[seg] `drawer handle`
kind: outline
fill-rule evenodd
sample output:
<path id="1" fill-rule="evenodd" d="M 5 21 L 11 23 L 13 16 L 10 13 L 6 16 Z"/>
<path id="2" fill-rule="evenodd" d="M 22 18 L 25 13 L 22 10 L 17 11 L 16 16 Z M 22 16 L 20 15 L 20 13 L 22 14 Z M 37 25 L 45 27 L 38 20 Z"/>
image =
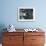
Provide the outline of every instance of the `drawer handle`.
<path id="1" fill-rule="evenodd" d="M 8 39 L 13 40 L 11 38 Z"/>
<path id="2" fill-rule="evenodd" d="M 37 39 L 33 39 L 31 40 L 35 40 Z"/>
<path id="3" fill-rule="evenodd" d="M 8 38 L 11 40 L 13 40 L 13 38 Z"/>

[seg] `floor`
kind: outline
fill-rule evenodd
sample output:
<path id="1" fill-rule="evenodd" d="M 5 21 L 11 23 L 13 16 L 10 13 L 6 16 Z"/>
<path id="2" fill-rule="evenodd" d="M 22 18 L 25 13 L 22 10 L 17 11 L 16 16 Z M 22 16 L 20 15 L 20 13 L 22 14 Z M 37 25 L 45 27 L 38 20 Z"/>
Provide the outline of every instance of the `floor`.
<path id="1" fill-rule="evenodd" d="M 2 44 L 0 44 L 0 46 L 2 46 Z"/>

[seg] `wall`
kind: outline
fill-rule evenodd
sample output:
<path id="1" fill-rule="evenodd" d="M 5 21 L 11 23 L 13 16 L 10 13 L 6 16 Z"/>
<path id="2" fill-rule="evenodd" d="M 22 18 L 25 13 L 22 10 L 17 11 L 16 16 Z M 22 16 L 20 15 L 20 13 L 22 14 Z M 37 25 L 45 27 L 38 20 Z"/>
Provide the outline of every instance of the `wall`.
<path id="1" fill-rule="evenodd" d="M 17 28 L 22 28 L 20 29 L 26 28 L 30 28 L 28 27 L 32 28 L 36 28 L 39 27 L 46 28 L 46 7 L 45 3 L 46 5 L 46 0 L 0 0 L 0 26 L 1 24 L 0 28 L 2 25 L 2 27 L 6 27 L 10 24 L 12 24 Z M 36 20 L 32 22 L 18 22 L 17 19 L 17 8 L 20 7 L 34 7 L 35 9 L 35 16 L 36 18 L 35 17 Z"/>

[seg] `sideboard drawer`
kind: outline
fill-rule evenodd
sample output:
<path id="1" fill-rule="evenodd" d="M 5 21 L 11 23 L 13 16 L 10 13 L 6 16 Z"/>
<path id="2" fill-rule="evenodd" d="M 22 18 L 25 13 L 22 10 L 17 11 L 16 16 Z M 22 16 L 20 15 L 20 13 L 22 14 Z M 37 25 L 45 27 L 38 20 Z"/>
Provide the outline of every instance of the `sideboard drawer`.
<path id="1" fill-rule="evenodd" d="M 43 44 L 44 42 L 44 36 L 32 36 L 32 43 L 35 44 Z"/>
<path id="2" fill-rule="evenodd" d="M 8 36 L 23 36 L 23 32 L 4 32 L 3 35 Z"/>
<path id="3" fill-rule="evenodd" d="M 43 37 L 45 33 L 43 32 L 26 32 L 25 31 L 24 36 L 32 36 L 30 35 L 35 36 L 39 36 L 43 35 Z"/>

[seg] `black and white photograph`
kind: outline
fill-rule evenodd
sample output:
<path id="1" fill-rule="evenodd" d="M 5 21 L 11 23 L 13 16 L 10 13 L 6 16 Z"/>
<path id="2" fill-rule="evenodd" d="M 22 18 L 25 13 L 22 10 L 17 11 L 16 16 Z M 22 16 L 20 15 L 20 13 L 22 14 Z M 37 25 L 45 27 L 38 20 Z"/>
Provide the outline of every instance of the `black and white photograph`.
<path id="1" fill-rule="evenodd" d="M 30 7 L 27 8 L 26 6 L 26 8 L 22 7 L 21 7 L 19 8 L 18 9 L 18 21 L 34 21 L 35 19 L 35 9 Z"/>

